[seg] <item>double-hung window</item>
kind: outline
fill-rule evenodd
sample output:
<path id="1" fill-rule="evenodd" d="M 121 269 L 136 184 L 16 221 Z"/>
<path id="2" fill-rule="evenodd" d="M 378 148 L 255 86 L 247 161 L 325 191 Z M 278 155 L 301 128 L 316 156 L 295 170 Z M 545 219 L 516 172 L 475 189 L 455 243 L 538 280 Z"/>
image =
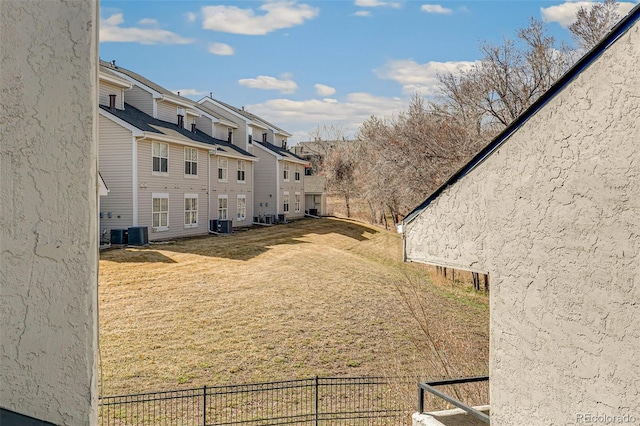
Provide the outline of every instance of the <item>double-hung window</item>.
<path id="1" fill-rule="evenodd" d="M 169 147 L 167 143 L 156 142 L 152 142 L 152 150 L 153 168 L 153 172 L 168 173 L 168 155 Z"/>
<path id="2" fill-rule="evenodd" d="M 289 203 L 290 201 L 289 196 L 289 192 L 284 192 L 283 197 L 284 202 L 283 203 L 283 211 L 284 213 L 288 213 L 289 211 Z"/>
<path id="3" fill-rule="evenodd" d="M 226 182 L 228 179 L 228 159 L 226 158 L 218 158 L 218 181 L 221 181 Z"/>
<path id="4" fill-rule="evenodd" d="M 197 176 L 198 151 L 196 148 L 184 147 L 185 175 L 193 176 Z"/>
<path id="5" fill-rule="evenodd" d="M 299 192 L 296 192 L 294 202 L 295 200 L 294 208 L 296 213 L 299 213 L 301 210 L 301 196 Z"/>
<path id="6" fill-rule="evenodd" d="M 237 220 L 240 221 L 244 221 L 246 218 L 246 195 L 242 194 L 241 194 L 237 196 Z"/>
<path id="7" fill-rule="evenodd" d="M 169 199 L 169 195 L 166 193 L 152 193 L 152 227 L 159 231 L 166 230 L 168 229 L 169 205 L 168 203 Z"/>
<path id="8" fill-rule="evenodd" d="M 295 182 L 300 182 L 301 173 L 300 170 L 300 166 L 298 165 L 296 165 L 294 176 Z"/>
<path id="9" fill-rule="evenodd" d="M 242 160 L 238 160 L 237 181 L 240 182 L 244 183 L 245 182 L 246 168 L 246 162 Z"/>
<path id="10" fill-rule="evenodd" d="M 227 220 L 228 218 L 228 196 L 226 195 L 219 195 L 218 198 L 218 219 L 221 220 Z"/>
<path id="11" fill-rule="evenodd" d="M 289 181 L 289 164 L 285 162 L 283 165 L 283 175 L 284 181 Z"/>
<path id="12" fill-rule="evenodd" d="M 198 194 L 185 194 L 184 199 L 185 210 L 184 213 L 184 224 L 185 228 L 194 228 L 198 226 Z"/>

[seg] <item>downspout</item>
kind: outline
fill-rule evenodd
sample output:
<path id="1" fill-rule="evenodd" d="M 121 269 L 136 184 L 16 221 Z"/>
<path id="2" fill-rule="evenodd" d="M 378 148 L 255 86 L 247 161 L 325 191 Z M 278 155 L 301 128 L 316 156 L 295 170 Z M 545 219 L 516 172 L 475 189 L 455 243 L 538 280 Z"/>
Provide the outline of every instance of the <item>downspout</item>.
<path id="1" fill-rule="evenodd" d="M 211 156 L 209 151 L 208 164 L 208 177 L 207 198 L 207 216 L 208 218 L 207 223 L 208 229 L 209 229 L 211 221 L 210 215 L 210 211 L 211 189 L 211 177 L 210 179 L 211 172 L 210 174 L 211 168 Z"/>
<path id="2" fill-rule="evenodd" d="M 208 201 L 209 219 L 207 227 L 208 227 L 208 232 L 210 233 L 217 234 L 217 230 L 213 231 L 210 227 L 211 226 L 210 211 L 211 189 L 211 180 L 210 176 L 211 162 L 211 157 L 213 156 L 214 161 L 217 161 L 217 147 L 214 147 L 213 149 L 209 151 L 210 156 L 209 167 L 209 182 Z"/>
<path id="3" fill-rule="evenodd" d="M 132 196 L 133 200 L 132 205 L 132 226 L 138 226 L 138 178 L 137 155 L 137 141 L 135 136 L 132 136 Z"/>
<path id="4" fill-rule="evenodd" d="M 254 223 L 254 216 L 252 216 L 256 213 L 254 212 L 255 208 L 254 201 L 254 175 L 255 177 L 254 167 L 255 163 L 252 161 L 250 162 L 251 166 L 251 223 Z"/>
<path id="5" fill-rule="evenodd" d="M 281 161 L 276 158 L 276 218 L 278 217 L 280 205 L 280 181 L 281 177 L 280 172 L 280 162 Z"/>

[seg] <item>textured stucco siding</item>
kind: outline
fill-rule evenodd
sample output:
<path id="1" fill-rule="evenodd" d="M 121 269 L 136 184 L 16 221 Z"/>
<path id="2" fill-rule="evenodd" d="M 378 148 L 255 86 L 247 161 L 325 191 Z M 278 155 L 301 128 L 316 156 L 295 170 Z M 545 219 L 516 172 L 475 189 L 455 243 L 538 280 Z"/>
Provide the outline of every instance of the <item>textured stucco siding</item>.
<path id="1" fill-rule="evenodd" d="M 99 220 L 101 233 L 106 230 L 117 229 L 125 229 L 133 225 L 133 148 L 134 144 L 132 132 L 100 114 L 99 121 L 99 165 L 101 174 L 109 190 L 108 195 L 100 198 L 100 208 L 102 216 Z"/>
<path id="2" fill-rule="evenodd" d="M 440 195 L 415 220 L 405 226 L 405 249 L 408 260 L 447 264 L 491 273 L 491 327 L 490 360 L 492 425 L 546 424 L 556 425 L 575 424 L 579 413 L 634 416 L 640 422 L 640 307 L 640 74 L 640 26 L 636 24 L 476 169 Z"/>
<path id="3" fill-rule="evenodd" d="M 92 425 L 97 424 L 97 226 L 97 139 L 98 71 L 97 44 L 98 6 L 95 2 L 30 1 L 4 1 L 0 2 L 0 114 L 1 118 L 0 215 L 0 407 L 60 425 Z"/>

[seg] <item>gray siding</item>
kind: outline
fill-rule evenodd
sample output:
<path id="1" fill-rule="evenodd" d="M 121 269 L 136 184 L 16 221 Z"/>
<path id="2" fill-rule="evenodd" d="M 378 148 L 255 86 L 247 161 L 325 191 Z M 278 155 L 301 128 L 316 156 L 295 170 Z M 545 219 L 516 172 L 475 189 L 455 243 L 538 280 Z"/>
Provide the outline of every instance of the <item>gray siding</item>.
<path id="1" fill-rule="evenodd" d="M 547 424 L 574 424 L 578 413 L 637 416 L 640 411 L 640 363 L 637 354 L 640 343 L 640 311 L 637 304 L 640 297 L 640 110 L 640 28 L 638 23 L 524 125 L 494 154 L 443 193 L 414 220 L 405 226 L 406 257 L 410 260 L 449 265 L 490 272 L 491 278 L 491 333 L 490 352 L 491 422 L 500 425 Z"/>
<path id="2" fill-rule="evenodd" d="M 153 105 L 154 101 L 151 94 L 147 92 L 136 86 L 133 86 L 132 89 L 125 91 L 125 102 L 131 105 L 145 113 L 153 117 Z"/>
<path id="3" fill-rule="evenodd" d="M 255 181 L 254 188 L 254 210 L 256 216 L 263 215 L 272 215 L 278 213 L 277 198 L 277 189 L 276 184 L 277 180 L 276 171 L 276 161 L 275 157 L 259 148 L 255 148 L 253 154 L 259 158 L 254 168 L 254 177 Z"/>
<path id="4" fill-rule="evenodd" d="M 101 217 L 100 222 L 100 231 L 122 228 L 127 228 L 133 225 L 133 194 L 132 187 L 133 177 L 132 173 L 133 139 L 131 131 L 120 126 L 104 116 L 100 115 L 98 124 L 99 128 L 99 170 L 109 190 L 109 194 L 100 198 Z"/>
<path id="5" fill-rule="evenodd" d="M 238 160 L 233 158 L 228 158 L 228 177 L 227 182 L 218 181 L 218 156 L 211 156 L 211 195 L 210 216 L 213 220 L 218 218 L 218 195 L 227 195 L 228 199 L 228 219 L 232 219 L 234 227 L 250 226 L 253 218 L 252 193 L 252 162 L 245 161 L 246 168 L 245 179 L 244 183 L 238 182 L 237 178 Z M 237 201 L 238 195 L 244 195 L 246 200 L 246 219 L 240 222 L 237 217 Z"/>
<path id="6" fill-rule="evenodd" d="M 109 95 L 114 94 L 116 95 L 116 109 L 124 109 L 122 93 L 122 88 L 108 82 L 100 80 L 99 85 L 99 104 L 102 105 L 109 106 L 110 99 Z"/>
<path id="7" fill-rule="evenodd" d="M 290 218 L 298 218 L 304 216 L 305 208 L 304 183 L 304 166 L 284 160 L 281 160 L 279 169 L 278 186 L 280 188 L 280 205 L 278 208 L 278 214 L 284 213 L 284 201 L 283 203 L 284 192 L 289 192 L 290 196 L 289 211 L 286 216 Z M 297 191 L 300 195 L 300 212 L 295 212 L 295 194 Z M 289 165 L 289 177 L 288 182 L 284 180 L 284 165 L 285 163 Z M 296 183 L 295 178 L 296 165 L 299 167 L 300 175 L 300 181 Z"/>
<path id="8" fill-rule="evenodd" d="M 177 105 L 168 102 L 159 101 L 157 104 L 157 119 L 177 124 Z M 185 128 L 187 127 L 186 123 L 187 119 L 185 115 Z"/>
<path id="9" fill-rule="evenodd" d="M 208 118 L 204 116 L 203 116 L 196 118 L 196 124 L 197 128 L 209 136 L 214 137 L 213 130 L 213 125 L 212 121 Z"/>
<path id="10" fill-rule="evenodd" d="M 207 213 L 208 149 L 198 149 L 198 177 L 184 176 L 184 145 L 169 144 L 168 174 L 154 174 L 152 170 L 152 141 L 138 141 L 138 225 L 149 227 L 149 240 L 156 240 L 204 234 L 208 231 Z M 169 230 L 155 231 L 152 225 L 152 203 L 153 193 L 167 193 L 169 197 Z M 185 228 L 184 219 L 184 194 L 198 194 L 198 226 L 194 228 Z"/>
<path id="11" fill-rule="evenodd" d="M 247 150 L 247 140 L 246 121 L 228 112 L 224 109 L 209 101 L 205 101 L 203 105 L 223 117 L 228 121 L 235 123 L 238 127 L 237 129 L 233 129 L 234 135 L 232 143 L 241 148 Z M 227 141 L 227 126 L 219 124 L 215 126 L 216 128 L 216 133 L 215 137 Z"/>

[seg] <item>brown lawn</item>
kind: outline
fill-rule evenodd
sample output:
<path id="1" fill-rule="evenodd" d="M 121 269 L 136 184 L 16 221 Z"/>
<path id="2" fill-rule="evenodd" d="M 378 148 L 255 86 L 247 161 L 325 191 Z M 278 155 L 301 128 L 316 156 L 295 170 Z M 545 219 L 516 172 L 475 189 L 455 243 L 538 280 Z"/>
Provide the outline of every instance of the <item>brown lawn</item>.
<path id="1" fill-rule="evenodd" d="M 252 229 L 224 237 L 210 236 L 139 248 L 117 249 L 101 253 L 99 287 L 100 331 L 100 393 L 106 395 L 223 384 L 325 376 L 391 375 L 429 376 L 487 374 L 489 298 L 471 291 L 464 284 L 429 283 L 430 270 L 422 265 L 401 263 L 401 236 L 352 221 L 333 219 L 309 220 L 271 227 Z"/>

